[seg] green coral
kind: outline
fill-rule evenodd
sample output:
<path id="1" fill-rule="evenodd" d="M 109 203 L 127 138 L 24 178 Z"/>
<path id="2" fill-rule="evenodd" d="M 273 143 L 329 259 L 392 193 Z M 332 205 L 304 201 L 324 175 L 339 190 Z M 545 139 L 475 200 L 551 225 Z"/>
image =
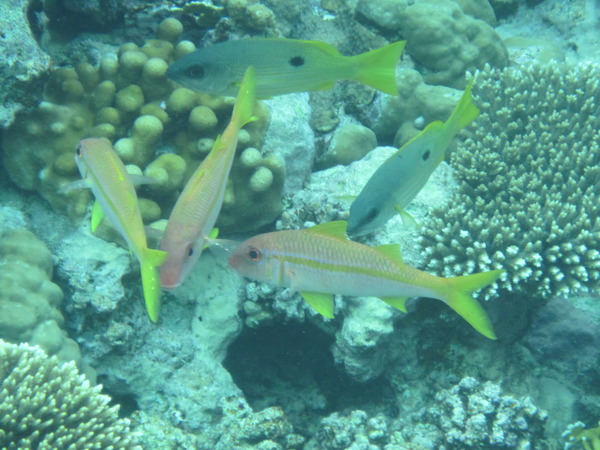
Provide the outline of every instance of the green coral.
<path id="1" fill-rule="evenodd" d="M 506 269 L 506 276 L 497 282 L 498 288 L 541 298 L 599 291 L 600 285 L 600 123 L 600 67 L 590 63 L 569 68 L 556 65 L 506 69 L 502 71 L 488 69 L 477 75 L 474 90 L 475 101 L 481 109 L 481 114 L 472 127 L 473 134 L 453 155 L 451 161 L 459 189 L 446 208 L 433 211 L 422 231 L 421 243 L 427 269 L 446 276 L 459 275 L 500 268 Z"/>
<path id="2" fill-rule="evenodd" d="M 101 386 L 91 387 L 88 380 L 78 372 L 74 362 L 62 364 L 56 357 L 49 357 L 38 347 L 33 347 L 26 344 L 14 345 L 0 339 L 0 448 L 16 449 L 21 448 L 54 449 L 81 448 L 99 448 L 142 449 L 136 444 L 137 436 L 129 430 L 129 420 L 118 418 L 118 406 L 109 406 L 110 397 L 100 394 Z"/>
<path id="3" fill-rule="evenodd" d="M 567 431 L 562 435 L 567 439 L 566 449 L 572 448 L 578 442 L 584 450 L 600 450 L 600 426 L 595 428 L 585 428 L 585 424 L 581 422 L 576 422 L 568 427 Z"/>

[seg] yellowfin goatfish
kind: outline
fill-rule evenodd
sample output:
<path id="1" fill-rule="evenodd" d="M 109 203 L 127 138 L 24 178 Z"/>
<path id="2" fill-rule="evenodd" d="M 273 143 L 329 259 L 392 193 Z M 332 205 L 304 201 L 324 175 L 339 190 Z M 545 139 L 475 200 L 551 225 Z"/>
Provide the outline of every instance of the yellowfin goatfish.
<path id="1" fill-rule="evenodd" d="M 434 170 L 444 159 L 446 150 L 457 133 L 473 121 L 480 112 L 473 102 L 471 93 L 473 78 L 468 85 L 457 105 L 446 122 L 436 121 L 429 124 L 416 136 L 385 161 L 373 174 L 351 206 L 348 221 L 348 233 L 352 236 L 363 235 L 374 231 L 385 224 L 395 214 L 400 213 L 404 221 L 413 219 L 403 210 L 414 198 L 425 184 Z"/>
<path id="2" fill-rule="evenodd" d="M 178 199 L 170 216 L 161 244 L 161 249 L 168 252 L 168 258 L 161 268 L 160 277 L 162 286 L 167 289 L 172 289 L 180 285 L 200 256 L 206 237 L 214 237 L 211 232 L 221 208 L 228 178 L 237 145 L 238 133 L 245 124 L 254 119 L 253 115 L 256 84 L 254 70 L 251 65 L 247 70 L 242 82 L 230 122 L 220 137 L 218 137 L 211 151 L 192 175 Z"/>
<path id="3" fill-rule="evenodd" d="M 340 54 L 336 48 L 324 42 L 286 39 L 254 38 L 228 41 L 203 48 L 184 56 L 169 67 L 167 73 L 168 77 L 192 89 L 219 95 L 235 96 L 245 70 L 250 65 L 255 66 L 257 83 L 256 94 L 257 98 L 265 98 L 290 93 L 331 89 L 338 80 L 351 80 L 360 82 L 392 95 L 398 95 L 395 77 L 395 70 L 406 41 L 397 42 L 356 56 L 347 57 Z"/>
<path id="4" fill-rule="evenodd" d="M 96 199 L 92 213 L 92 232 L 96 229 L 105 215 L 126 241 L 130 249 L 136 256 L 140 262 L 142 283 L 146 307 L 149 317 L 153 322 L 157 322 L 160 306 L 161 289 L 157 269 L 166 259 L 167 255 L 165 252 L 148 248 L 145 231 L 134 186 L 122 162 L 113 148 L 109 140 L 102 138 L 90 138 L 83 140 L 78 144 L 76 154 L 76 163 L 82 177 L 91 189 Z"/>
<path id="5" fill-rule="evenodd" d="M 491 339 L 496 339 L 492 324 L 483 308 L 470 294 L 490 284 L 500 277 L 503 271 L 498 270 L 450 278 L 437 277 L 403 264 L 398 245 L 385 245 L 374 248 L 346 239 L 346 221 L 337 221 L 318 225 L 308 229 L 272 232 L 253 237 L 240 244 L 229 259 L 230 266 L 243 276 L 274 285 L 288 287 L 301 293 L 304 299 L 318 312 L 329 319 L 333 317 L 333 294 L 356 296 L 376 296 L 401 311 L 406 312 L 405 304 L 407 297 L 429 297 L 441 300 L 452 308 L 480 333 Z"/>

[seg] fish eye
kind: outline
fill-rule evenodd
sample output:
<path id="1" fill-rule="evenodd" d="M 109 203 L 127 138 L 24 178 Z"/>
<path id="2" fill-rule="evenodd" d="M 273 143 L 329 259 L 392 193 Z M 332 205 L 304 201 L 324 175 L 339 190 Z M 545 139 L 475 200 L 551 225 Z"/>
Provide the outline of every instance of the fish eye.
<path id="1" fill-rule="evenodd" d="M 430 155 L 430 150 L 426 150 L 423 154 L 422 157 L 423 161 L 427 161 L 429 159 Z"/>
<path id="2" fill-rule="evenodd" d="M 78 144 L 76 147 L 76 154 L 77 156 L 81 156 L 82 150 L 82 148 L 81 144 Z"/>
<path id="3" fill-rule="evenodd" d="M 196 64 L 191 66 L 186 69 L 186 76 L 190 78 L 199 79 L 204 77 L 205 73 L 205 68 L 201 65 Z"/>
<path id="4" fill-rule="evenodd" d="M 194 247 L 190 244 L 188 244 L 187 253 L 188 253 L 188 257 L 189 257 L 193 256 L 194 252 Z"/>
<path id="5" fill-rule="evenodd" d="M 370 222 L 375 219 L 378 214 L 379 210 L 377 208 L 373 207 L 371 208 L 370 208 L 367 215 L 366 216 L 365 222 Z"/>
<path id="6" fill-rule="evenodd" d="M 253 247 L 249 247 L 246 251 L 246 255 L 249 260 L 253 262 L 257 262 L 261 260 L 262 258 L 262 253 L 257 248 Z"/>

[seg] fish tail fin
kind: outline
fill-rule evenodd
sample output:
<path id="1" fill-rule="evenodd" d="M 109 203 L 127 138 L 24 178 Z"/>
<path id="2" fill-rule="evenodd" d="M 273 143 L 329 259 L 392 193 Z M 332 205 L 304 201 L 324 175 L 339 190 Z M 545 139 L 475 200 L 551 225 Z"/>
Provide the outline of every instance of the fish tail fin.
<path id="1" fill-rule="evenodd" d="M 461 130 L 471 123 L 479 114 L 479 110 L 474 103 L 471 91 L 474 81 L 474 76 L 468 84 L 463 93 L 459 101 L 446 122 L 447 128 L 452 136 L 456 135 Z"/>
<path id="2" fill-rule="evenodd" d="M 240 85 L 233 111 L 232 118 L 232 122 L 237 123 L 238 127 L 241 128 L 246 124 L 257 119 L 254 115 L 254 108 L 256 97 L 256 80 L 255 71 L 253 66 L 249 66 L 246 71 Z"/>
<path id="3" fill-rule="evenodd" d="M 398 91 L 396 83 L 396 67 L 407 41 L 399 41 L 380 48 L 358 55 L 351 57 L 353 64 L 356 64 L 357 70 L 356 76 L 351 79 L 363 83 L 390 95 L 398 95 Z"/>
<path id="4" fill-rule="evenodd" d="M 168 253 L 163 251 L 146 248 L 140 262 L 142 283 L 145 303 L 148 314 L 152 322 L 157 323 L 160 307 L 160 299 L 161 293 L 160 280 L 157 269 L 161 265 L 166 261 Z"/>
<path id="5" fill-rule="evenodd" d="M 456 312 L 462 317 L 476 330 L 488 338 L 496 340 L 496 336 L 491 322 L 483 307 L 470 295 L 474 292 L 487 286 L 498 279 L 504 272 L 504 270 L 493 270 L 486 272 L 449 278 L 445 279 L 447 283 L 444 298 L 446 303 Z"/>

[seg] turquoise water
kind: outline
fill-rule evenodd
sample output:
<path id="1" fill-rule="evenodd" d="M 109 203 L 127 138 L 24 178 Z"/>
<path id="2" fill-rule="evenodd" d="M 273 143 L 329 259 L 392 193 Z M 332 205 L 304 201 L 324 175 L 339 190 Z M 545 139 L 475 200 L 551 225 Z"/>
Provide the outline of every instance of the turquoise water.
<path id="1" fill-rule="evenodd" d="M 598 446 L 600 411 L 600 201 L 600 53 L 597 34 L 600 11 L 595 1 L 467 2 L 448 0 L 345 0 L 172 2 L 150 5 L 143 2 L 70 2 L 37 4 L 16 0 L 0 7 L 6 24 L 3 38 L 0 192 L 0 394 L 5 410 L 0 421 L 0 448 L 289 449 L 394 449 L 583 448 L 582 437 Z M 293 287 L 297 282 L 331 284 L 333 294 L 359 276 L 356 268 L 317 266 L 325 281 L 300 265 L 276 262 L 268 284 L 264 272 L 247 272 L 227 260 L 240 242 L 270 232 L 305 229 L 317 224 L 348 219 L 350 204 L 380 165 L 433 122 L 447 120 L 470 79 L 479 116 L 453 139 L 425 186 L 406 208 L 412 220 L 395 216 L 375 232 L 354 239 L 367 247 L 400 243 L 404 264 L 442 278 L 503 269 L 500 279 L 469 288 L 498 338 L 489 339 L 472 328 L 474 305 L 461 307 L 449 299 L 457 287 L 438 280 L 424 282 L 432 298 L 408 298 L 405 313 L 374 297 L 334 296 L 333 319 L 318 314 Z M 209 204 L 219 240 L 209 248 L 185 247 L 183 258 L 202 253 L 180 287 L 162 291 L 157 324 L 149 320 L 138 259 L 107 211 L 98 228 L 91 230 L 93 196 L 85 184 L 98 183 L 106 195 L 108 163 L 97 179 L 79 171 L 74 158 L 80 140 L 106 137 L 114 154 L 123 161 L 137 190 L 137 200 L 118 195 L 112 204 L 118 210 L 138 203 L 149 248 L 158 249 L 168 219 L 178 197 L 199 166 L 215 172 L 215 165 L 202 165 L 231 119 L 235 98 L 218 96 L 218 85 L 236 90 L 241 77 L 233 68 L 255 65 L 258 83 L 290 93 L 260 100 L 253 106 L 255 119 L 237 134 L 229 180 L 209 186 L 224 197 Z M 166 67 L 185 55 L 222 42 L 245 38 L 266 38 L 257 51 L 211 56 L 171 82 Z M 286 250 L 302 234 L 289 234 L 281 258 L 307 257 L 320 263 L 341 258 L 320 248 Z M 401 57 L 347 59 L 404 39 L 407 43 Z M 37 345 L 56 360 L 30 356 L 14 342 Z M 243 255 L 268 260 L 273 240 Z M 46 367 L 72 361 L 84 378 Z M 190 203 L 189 214 L 208 218 L 205 207 Z M 56 401 L 64 407 L 65 415 L 41 406 Z M 84 386 L 84 380 L 100 387 L 104 400 Z M 380 278 L 370 281 L 375 296 L 386 281 Z M 273 38 L 301 39 L 289 48 Z M 103 401 L 119 407 L 108 413 Z M 336 276 L 349 273 L 341 287 Z"/>

